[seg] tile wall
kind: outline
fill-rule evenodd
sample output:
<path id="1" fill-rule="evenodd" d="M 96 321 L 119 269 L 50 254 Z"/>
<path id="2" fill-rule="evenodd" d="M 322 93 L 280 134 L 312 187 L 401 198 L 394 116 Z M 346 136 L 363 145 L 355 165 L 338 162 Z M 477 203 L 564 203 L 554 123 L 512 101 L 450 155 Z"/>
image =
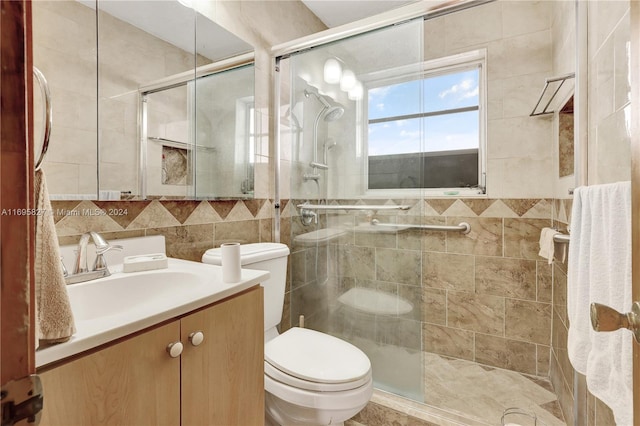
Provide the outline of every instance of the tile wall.
<path id="1" fill-rule="evenodd" d="M 82 233 L 90 231 L 100 232 L 107 240 L 153 235 L 165 235 L 167 254 L 172 257 L 195 261 L 200 261 L 203 253 L 209 248 L 216 247 L 225 242 L 235 241 L 243 243 L 266 242 L 272 241 L 272 220 L 273 202 L 264 199 L 238 201 L 158 201 L 52 201 L 57 234 L 61 245 L 76 244 Z"/>

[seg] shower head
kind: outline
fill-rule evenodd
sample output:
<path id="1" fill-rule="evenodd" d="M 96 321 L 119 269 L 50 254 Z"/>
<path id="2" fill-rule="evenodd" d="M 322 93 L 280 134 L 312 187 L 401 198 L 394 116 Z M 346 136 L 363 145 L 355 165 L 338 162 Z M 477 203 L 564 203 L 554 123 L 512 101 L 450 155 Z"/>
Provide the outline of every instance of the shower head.
<path id="1" fill-rule="evenodd" d="M 337 120 L 341 118 L 345 111 L 343 107 L 338 105 L 330 107 L 329 107 L 326 111 L 324 115 L 324 121 L 329 122 Z"/>
<path id="2" fill-rule="evenodd" d="M 336 103 L 332 105 L 327 101 L 326 97 L 314 92 L 305 89 L 304 93 L 307 98 L 312 95 L 323 105 L 324 109 L 324 120 L 327 122 L 335 121 L 342 117 L 344 113 L 344 107 Z"/>

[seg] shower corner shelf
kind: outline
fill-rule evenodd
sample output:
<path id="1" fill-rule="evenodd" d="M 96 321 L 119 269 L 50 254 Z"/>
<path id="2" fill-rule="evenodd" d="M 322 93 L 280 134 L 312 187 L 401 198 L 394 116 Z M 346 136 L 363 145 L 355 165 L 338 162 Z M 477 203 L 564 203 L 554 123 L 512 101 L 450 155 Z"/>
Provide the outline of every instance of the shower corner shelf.
<path id="1" fill-rule="evenodd" d="M 569 73 L 564 75 L 548 78 L 545 80 L 545 84 L 537 102 L 530 115 L 531 117 L 550 114 L 552 114 L 556 111 L 548 110 L 552 102 L 566 81 L 566 80 L 570 79 L 575 78 L 575 73 Z M 547 102 L 541 110 L 539 110 L 539 107 L 546 94 L 553 90 L 553 93 L 549 97 Z M 557 83 L 555 90 L 551 88 L 552 83 Z"/>

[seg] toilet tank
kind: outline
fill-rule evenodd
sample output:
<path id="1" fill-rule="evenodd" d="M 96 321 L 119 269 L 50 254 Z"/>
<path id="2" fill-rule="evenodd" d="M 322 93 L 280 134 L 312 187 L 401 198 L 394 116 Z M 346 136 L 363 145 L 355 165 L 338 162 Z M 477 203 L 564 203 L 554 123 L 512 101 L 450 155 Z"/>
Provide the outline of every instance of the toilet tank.
<path id="1" fill-rule="evenodd" d="M 264 301 L 265 331 L 277 326 L 281 322 L 286 282 L 287 268 L 287 261 L 289 253 L 289 249 L 285 244 L 275 243 L 253 243 L 240 245 L 240 255 L 242 268 L 249 269 L 270 271 L 271 277 L 261 284 L 264 288 Z M 202 258 L 202 262 L 217 265 L 221 265 L 221 248 L 214 248 L 206 251 Z"/>

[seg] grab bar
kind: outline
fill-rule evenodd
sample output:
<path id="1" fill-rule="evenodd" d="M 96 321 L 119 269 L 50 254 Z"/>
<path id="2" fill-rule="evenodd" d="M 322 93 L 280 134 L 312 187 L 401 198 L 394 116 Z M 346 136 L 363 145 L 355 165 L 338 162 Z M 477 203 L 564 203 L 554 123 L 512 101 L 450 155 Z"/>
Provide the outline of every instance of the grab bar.
<path id="1" fill-rule="evenodd" d="M 371 221 L 371 226 L 377 226 L 396 227 L 404 229 L 418 229 L 423 230 L 442 231 L 446 231 L 461 232 L 464 234 L 470 233 L 471 229 L 470 224 L 466 222 L 462 222 L 457 225 L 440 225 L 430 224 L 420 225 L 408 224 L 386 223 L 380 223 L 375 219 Z"/>
<path id="2" fill-rule="evenodd" d="M 308 210 L 355 210 L 366 211 L 371 210 L 375 211 L 382 210 L 409 210 L 412 206 L 404 205 L 315 205 L 305 203 L 297 205 L 297 208 Z"/>
<path id="3" fill-rule="evenodd" d="M 570 240 L 570 235 L 564 234 L 557 234 L 553 236 L 553 238 L 554 242 L 564 244 L 569 244 Z"/>
<path id="4" fill-rule="evenodd" d="M 50 90 L 46 79 L 40 70 L 34 66 L 33 69 L 33 73 L 37 80 L 41 89 L 43 95 L 45 106 L 45 119 L 44 121 L 45 127 L 43 135 L 43 145 L 38 159 L 35 164 L 35 171 L 39 170 L 47 152 L 49 145 L 51 129 L 52 129 L 52 107 Z"/>

